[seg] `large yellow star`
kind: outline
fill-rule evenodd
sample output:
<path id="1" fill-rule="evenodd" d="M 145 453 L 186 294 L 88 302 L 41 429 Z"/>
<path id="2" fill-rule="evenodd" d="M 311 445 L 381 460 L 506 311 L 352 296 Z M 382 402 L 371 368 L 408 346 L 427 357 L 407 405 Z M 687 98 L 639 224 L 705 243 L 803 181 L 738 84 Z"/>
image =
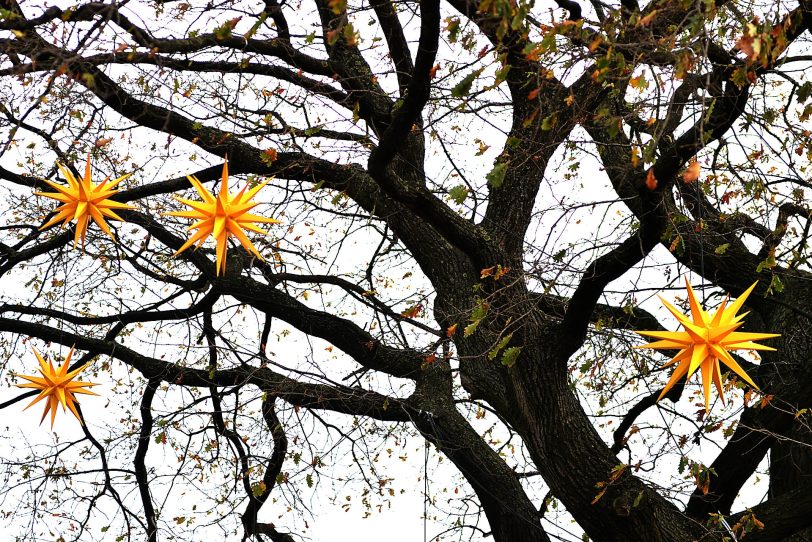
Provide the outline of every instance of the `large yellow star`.
<path id="1" fill-rule="evenodd" d="M 687 316 L 665 300 L 660 298 L 665 307 L 675 316 L 683 327 L 684 331 L 673 332 L 665 331 L 639 331 L 638 334 L 660 340 L 635 348 L 670 349 L 679 349 L 678 353 L 664 367 L 679 363 L 659 396 L 658 401 L 684 376 L 689 379 L 696 370 L 701 368 L 701 372 L 706 411 L 709 409 L 711 380 L 715 386 L 724 404 L 723 388 L 719 361 L 723 363 L 750 385 L 757 389 L 756 385 L 730 354 L 730 350 L 776 350 L 773 348 L 755 343 L 754 341 L 776 337 L 780 334 L 740 332 L 734 331 L 743 324 L 743 318 L 749 313 L 737 314 L 756 285 L 752 285 L 733 303 L 728 307 L 729 296 L 722 302 L 712 317 L 702 307 L 686 278 L 686 283 L 692 319 Z"/>
<path id="2" fill-rule="evenodd" d="M 115 239 L 104 217 L 122 221 L 121 217 L 117 215 L 114 209 L 134 209 L 131 205 L 114 201 L 109 198 L 117 193 L 115 186 L 128 177 L 130 173 L 108 182 L 109 177 L 97 185 L 91 181 L 91 171 L 90 154 L 88 154 L 84 177 L 81 181 L 77 180 L 69 169 L 58 163 L 58 167 L 68 182 L 68 187 L 45 180 L 43 181 L 58 192 L 35 192 L 36 195 L 52 198 L 63 203 L 56 210 L 57 214 L 47 223 L 39 229 L 44 229 L 61 222 L 65 225 L 76 219 L 76 228 L 74 242 L 74 249 L 80 239 L 83 247 L 84 246 L 88 224 L 91 219 L 108 235 Z"/>
<path id="3" fill-rule="evenodd" d="M 195 176 L 187 177 L 201 197 L 203 201 L 191 200 L 174 196 L 178 201 L 190 207 L 191 210 L 165 213 L 169 215 L 198 220 L 190 226 L 189 230 L 198 229 L 173 255 L 176 256 L 191 246 L 199 247 L 210 234 L 216 240 L 216 272 L 218 276 L 225 273 L 227 245 L 228 238 L 233 235 L 246 250 L 261 260 L 263 259 L 243 230 L 266 234 L 267 232 L 257 227 L 253 223 L 280 223 L 280 221 L 249 213 L 258 203 L 250 201 L 270 180 L 258 184 L 249 190 L 246 184 L 234 197 L 229 193 L 228 178 L 228 160 L 223 165 L 221 186 L 217 197 L 207 190 Z"/>
<path id="4" fill-rule="evenodd" d="M 78 394 L 99 395 L 85 388 L 98 385 L 94 383 L 74 381 L 73 379 L 90 364 L 86 364 L 79 368 L 68 372 L 68 367 L 75 348 L 71 348 L 62 365 L 56 370 L 50 360 L 46 361 L 35 348 L 33 350 L 39 362 L 39 371 L 42 377 L 14 374 L 28 381 L 28 383 L 16 385 L 19 387 L 39 389 L 41 393 L 25 408 L 27 409 L 41 400 L 45 399 L 45 408 L 41 420 L 41 424 L 50 410 L 51 413 L 51 427 L 53 427 L 58 405 L 61 404 L 64 413 L 68 408 L 80 422 L 84 423 L 76 409 L 77 402 L 74 395 Z"/>

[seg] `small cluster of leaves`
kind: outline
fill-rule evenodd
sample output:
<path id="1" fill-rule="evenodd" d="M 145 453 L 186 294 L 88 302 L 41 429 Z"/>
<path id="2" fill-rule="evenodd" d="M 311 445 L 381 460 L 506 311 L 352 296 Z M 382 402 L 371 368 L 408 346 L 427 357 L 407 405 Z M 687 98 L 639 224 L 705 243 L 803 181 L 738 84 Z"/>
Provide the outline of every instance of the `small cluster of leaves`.
<path id="1" fill-rule="evenodd" d="M 687 457 L 683 456 L 680 461 L 678 468 L 678 473 L 683 474 L 687 467 L 689 472 L 688 477 L 693 478 L 696 485 L 697 489 L 701 491 L 704 496 L 708 494 L 711 477 L 716 475 L 715 469 L 707 467 L 703 464 L 689 459 Z"/>
<path id="2" fill-rule="evenodd" d="M 599 492 L 591 502 L 594 505 L 603 497 L 609 488 L 618 481 L 629 468 L 629 465 L 625 464 L 617 464 L 612 470 L 608 481 L 598 481 L 595 485 Z"/>
<path id="3" fill-rule="evenodd" d="M 786 25 L 791 23 L 788 19 L 784 24 L 760 24 L 757 16 L 752 23 L 746 24 L 743 36 L 737 41 L 736 46 L 746 56 L 746 60 L 749 65 L 759 64 L 765 68 L 781 54 L 785 51 L 788 44 L 786 37 L 787 29 Z"/>
<path id="4" fill-rule="evenodd" d="M 736 43 L 736 48 L 742 52 L 745 56 L 746 65 L 736 69 L 730 78 L 739 88 L 756 82 L 757 77 L 754 69 L 757 65 L 765 68 L 777 59 L 786 49 L 788 45 L 787 34 L 788 26 L 793 22 L 788 19 L 781 24 L 761 24 L 757 16 L 752 22 L 746 25 L 742 36 Z"/>
<path id="5" fill-rule="evenodd" d="M 241 19 L 241 17 L 236 17 L 225 22 L 219 26 L 214 29 L 213 34 L 216 40 L 225 40 L 231 38 L 232 32 L 238 23 Z"/>
<path id="6" fill-rule="evenodd" d="M 469 320 L 470 322 L 464 329 L 464 336 L 467 337 L 471 336 L 477 329 L 487 315 L 490 307 L 488 303 L 481 299 L 477 299 L 476 302 L 477 303 L 473 310 Z"/>
<path id="7" fill-rule="evenodd" d="M 765 525 L 759 520 L 755 516 L 752 511 L 748 510 L 736 524 L 732 526 L 732 531 L 739 540 L 743 539 L 747 534 L 757 530 L 763 530 Z"/>
<path id="8" fill-rule="evenodd" d="M 497 161 L 491 171 L 486 176 L 487 183 L 492 188 L 498 188 L 502 186 L 510 162 L 501 161 Z"/>
<path id="9" fill-rule="evenodd" d="M 464 203 L 468 196 L 470 192 L 467 186 L 460 184 L 449 189 L 448 194 L 452 201 L 460 205 Z"/>
<path id="10" fill-rule="evenodd" d="M 522 52 L 528 60 L 535 61 L 539 61 L 544 54 L 558 52 L 556 36 L 565 36 L 578 39 L 580 41 L 588 41 L 592 35 L 587 30 L 583 29 L 583 20 L 575 21 L 566 20 L 562 22 L 551 25 L 542 25 L 541 29 L 543 36 L 540 42 L 528 42 L 525 46 Z M 589 48 L 592 53 L 602 42 L 602 40 L 595 40 Z"/>
<path id="11" fill-rule="evenodd" d="M 526 25 L 526 18 L 532 6 L 532 2 L 521 0 L 517 2 L 513 0 L 482 0 L 477 7 L 480 13 L 487 14 L 493 17 L 497 24 L 496 29 L 497 38 L 502 41 L 509 31 L 517 32 L 524 29 Z"/>

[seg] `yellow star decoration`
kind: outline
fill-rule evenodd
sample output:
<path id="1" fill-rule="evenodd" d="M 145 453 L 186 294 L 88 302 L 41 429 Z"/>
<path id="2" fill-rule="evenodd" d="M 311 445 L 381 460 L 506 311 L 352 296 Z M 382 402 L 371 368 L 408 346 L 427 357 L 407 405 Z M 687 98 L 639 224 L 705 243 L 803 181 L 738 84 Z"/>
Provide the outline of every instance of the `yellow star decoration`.
<path id="1" fill-rule="evenodd" d="M 109 176 L 98 185 L 91 181 L 91 171 L 90 154 L 88 153 L 84 177 L 82 180 L 77 180 L 69 169 L 58 163 L 56 164 L 68 182 L 68 187 L 45 180 L 43 181 L 58 192 L 35 192 L 36 195 L 52 198 L 63 203 L 56 210 L 57 214 L 50 221 L 40 228 L 42 230 L 60 222 L 65 225 L 76 219 L 76 226 L 74 244 L 74 249 L 80 239 L 83 247 L 84 245 L 88 224 L 91 219 L 109 236 L 115 239 L 104 217 L 122 221 L 121 217 L 117 215 L 114 209 L 135 209 L 130 205 L 114 201 L 109 198 L 117 193 L 115 186 L 131 175 L 125 175 L 108 182 Z"/>
<path id="2" fill-rule="evenodd" d="M 228 163 L 227 159 L 223 166 L 221 186 L 217 197 L 207 190 L 195 176 L 188 176 L 189 181 L 201 197 L 203 201 L 191 200 L 174 196 L 178 201 L 190 207 L 192 210 L 164 213 L 168 215 L 198 220 L 187 229 L 198 229 L 173 256 L 176 256 L 194 244 L 197 249 L 210 234 L 216 240 L 216 272 L 218 276 L 225 273 L 227 245 L 228 238 L 233 235 L 246 250 L 261 260 L 264 260 L 246 235 L 244 229 L 263 234 L 269 233 L 254 225 L 254 223 L 264 223 L 275 224 L 281 221 L 249 213 L 258 203 L 250 201 L 271 179 L 261 183 L 250 189 L 245 185 L 234 197 L 229 193 L 228 178 Z"/>
<path id="3" fill-rule="evenodd" d="M 660 297 L 663 304 L 678 320 L 685 330 L 675 332 L 663 331 L 639 331 L 638 334 L 660 340 L 635 348 L 670 349 L 679 349 L 678 353 L 664 367 L 679 363 L 659 396 L 658 401 L 684 376 L 688 379 L 701 367 L 702 380 L 706 411 L 709 409 L 711 382 L 712 380 L 724 405 L 723 387 L 721 376 L 720 361 L 757 390 L 756 385 L 730 354 L 730 350 L 765 350 L 774 351 L 774 348 L 755 343 L 754 341 L 776 337 L 780 334 L 740 332 L 734 331 L 743 324 L 743 319 L 748 313 L 736 315 L 757 283 L 752 284 L 734 303 L 727 307 L 729 296 L 721 303 L 712 317 L 703 309 L 686 278 L 686 283 L 692 319 Z"/>
<path id="4" fill-rule="evenodd" d="M 32 388 L 41 390 L 39 394 L 24 410 L 30 407 L 41 400 L 45 399 L 45 408 L 41 420 L 41 424 L 50 410 L 51 414 L 51 427 L 53 427 L 58 405 L 61 404 L 64 413 L 68 408 L 82 424 L 84 423 L 75 407 L 77 403 L 75 394 L 99 395 L 85 388 L 98 385 L 94 383 L 74 381 L 73 379 L 90 364 L 86 364 L 75 370 L 68 372 L 69 365 L 75 348 L 71 348 L 63 363 L 58 369 L 54 368 L 53 364 L 50 360 L 46 361 L 37 350 L 32 348 L 39 362 L 39 371 L 42 377 L 14 374 L 28 381 L 28 383 L 16 385 L 21 388 Z"/>

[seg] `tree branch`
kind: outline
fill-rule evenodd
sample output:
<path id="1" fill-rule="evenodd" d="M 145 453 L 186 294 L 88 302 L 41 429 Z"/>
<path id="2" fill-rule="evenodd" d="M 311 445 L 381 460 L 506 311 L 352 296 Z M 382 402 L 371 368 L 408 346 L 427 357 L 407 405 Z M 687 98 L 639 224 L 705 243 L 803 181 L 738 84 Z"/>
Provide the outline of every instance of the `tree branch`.
<path id="1" fill-rule="evenodd" d="M 161 379 L 154 378 L 149 380 L 144 390 L 140 407 L 142 423 L 138 440 L 138 444 L 133 461 L 136 478 L 146 521 L 147 538 L 148 542 L 157 542 L 157 527 L 155 510 L 151 498 L 145 460 L 150 443 L 153 424 L 151 405 Z"/>

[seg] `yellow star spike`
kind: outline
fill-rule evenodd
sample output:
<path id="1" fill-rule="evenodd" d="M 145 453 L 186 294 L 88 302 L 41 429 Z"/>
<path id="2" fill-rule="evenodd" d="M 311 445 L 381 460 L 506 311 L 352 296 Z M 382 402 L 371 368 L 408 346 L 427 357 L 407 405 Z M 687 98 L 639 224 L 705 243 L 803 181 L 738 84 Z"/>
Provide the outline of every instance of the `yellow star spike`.
<path id="1" fill-rule="evenodd" d="M 187 229 L 196 231 L 172 256 L 176 256 L 191 246 L 198 248 L 210 234 L 216 240 L 216 272 L 218 276 L 225 273 L 227 245 L 228 238 L 233 235 L 247 251 L 263 261 L 263 259 L 243 230 L 266 234 L 269 233 L 257 227 L 254 223 L 277 224 L 281 221 L 249 213 L 258 203 L 250 201 L 270 180 L 263 182 L 248 190 L 247 184 L 233 198 L 229 191 L 228 178 L 228 162 L 227 157 L 223 167 L 221 186 L 217 197 L 207 190 L 195 176 L 188 176 L 189 181 L 201 197 L 203 201 L 191 200 L 174 196 L 178 201 L 188 206 L 192 210 L 164 213 L 168 215 L 197 220 Z"/>
<path id="2" fill-rule="evenodd" d="M 69 372 L 67 371 L 75 348 L 71 348 L 63 363 L 58 369 L 54 368 L 53 364 L 50 360 L 46 361 L 37 350 L 32 348 L 38 360 L 41 377 L 16 374 L 15 375 L 29 382 L 24 384 L 18 384 L 17 387 L 39 389 L 40 393 L 24 410 L 30 407 L 41 400 L 45 399 L 45 408 L 41 420 L 41 424 L 50 410 L 51 416 L 51 427 L 53 427 L 58 405 L 62 406 L 63 412 L 70 410 L 80 423 L 84 423 L 76 408 L 77 401 L 74 394 L 99 395 L 85 388 L 98 385 L 94 383 L 74 381 L 73 379 L 87 367 L 89 363 L 79 368 Z"/>
<path id="3" fill-rule="evenodd" d="M 58 163 L 58 167 L 67 181 L 69 186 L 60 185 L 44 179 L 42 180 L 58 192 L 34 192 L 37 195 L 54 199 L 62 203 L 56 210 L 56 215 L 47 223 L 39 229 L 45 229 L 60 222 L 65 225 L 76 219 L 76 228 L 74 242 L 74 249 L 80 240 L 83 248 L 89 221 L 92 219 L 106 234 L 115 239 L 104 217 L 121 221 L 124 220 L 116 214 L 115 209 L 135 209 L 130 205 L 108 199 L 119 191 L 115 187 L 131 174 L 125 175 L 108 182 L 109 177 L 105 178 L 100 184 L 96 185 L 91 179 L 91 167 L 90 156 L 88 152 L 84 178 L 78 181 L 69 169 Z"/>
<path id="4" fill-rule="evenodd" d="M 703 309 L 686 278 L 686 283 L 691 315 L 691 319 L 661 297 L 662 303 L 677 319 L 685 331 L 672 332 L 666 331 L 639 331 L 638 334 L 659 340 L 634 348 L 669 349 L 676 349 L 680 351 L 664 366 L 678 364 L 660 395 L 658 401 L 684 376 L 688 379 L 700 368 L 701 372 L 706 411 L 709 410 L 711 381 L 715 386 L 724 405 L 723 387 L 721 376 L 720 361 L 753 387 L 759 389 L 752 380 L 730 354 L 730 350 L 765 350 L 774 351 L 774 348 L 755 343 L 754 341 L 778 337 L 780 334 L 740 332 L 734 331 L 743 324 L 743 319 L 747 313 L 736 315 L 757 283 L 752 284 L 732 305 L 727 306 L 729 295 L 720 305 L 713 316 Z"/>

